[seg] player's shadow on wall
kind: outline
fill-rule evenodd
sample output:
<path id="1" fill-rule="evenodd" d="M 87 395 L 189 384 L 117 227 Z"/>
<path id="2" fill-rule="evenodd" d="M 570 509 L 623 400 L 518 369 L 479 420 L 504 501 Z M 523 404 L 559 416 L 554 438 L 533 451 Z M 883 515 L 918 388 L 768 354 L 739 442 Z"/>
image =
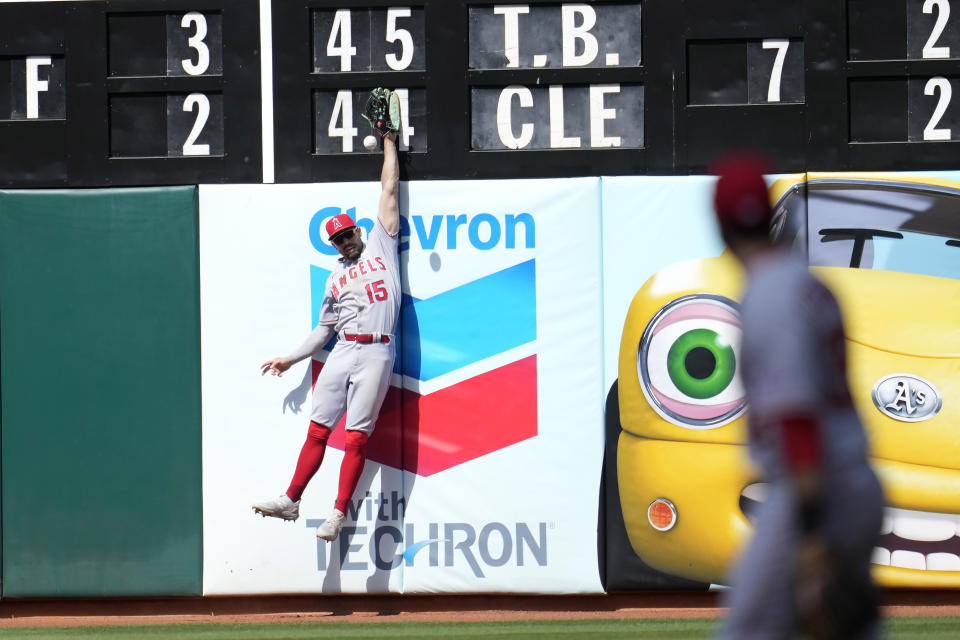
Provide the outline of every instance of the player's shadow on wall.
<path id="1" fill-rule="evenodd" d="M 286 413 L 288 409 L 294 414 L 299 414 L 304 404 L 312 389 L 312 365 L 305 368 L 303 379 L 298 386 L 289 392 L 285 397 L 282 404 L 282 412 Z"/>
<path id="2" fill-rule="evenodd" d="M 343 569 L 342 564 L 352 543 L 353 528 L 358 526 L 358 520 L 371 523 L 371 525 L 362 524 L 358 527 L 372 526 L 374 531 L 357 530 L 356 534 L 361 537 L 372 535 L 371 544 L 381 563 L 379 566 L 373 561 L 373 573 L 367 577 L 365 593 L 390 593 L 390 577 L 393 570 L 392 562 L 402 562 L 401 542 L 391 535 L 383 535 L 378 538 L 375 529 L 381 526 L 391 526 L 402 532 L 403 528 L 402 516 L 395 520 L 391 516 L 395 506 L 378 505 L 371 491 L 374 478 L 383 472 L 383 465 L 368 459 L 350 505 L 358 505 L 356 511 L 348 508 L 347 519 L 342 533 L 334 542 L 326 543 L 318 540 L 318 544 L 330 544 L 327 550 L 327 566 L 322 585 L 322 593 L 342 593 L 341 573 Z M 377 513 L 382 508 L 386 519 L 380 520 Z M 381 486 L 380 491 L 389 495 L 389 487 Z M 371 555 L 364 559 L 369 569 Z M 368 504 L 371 512 L 365 513 Z M 351 557 L 355 558 L 359 555 L 354 553 Z"/>
<path id="3" fill-rule="evenodd" d="M 389 394 L 381 413 L 381 418 L 392 412 L 384 429 L 375 429 L 370 441 L 386 439 L 380 446 L 396 447 L 394 454 L 385 456 L 395 464 L 385 465 L 368 459 L 356 496 L 365 495 L 378 471 L 381 476 L 381 491 L 391 496 L 395 489 L 403 499 L 402 508 L 390 505 L 390 515 L 397 509 L 398 519 L 389 518 L 385 523 L 398 529 L 404 536 L 406 512 L 413 494 L 413 489 L 417 476 L 420 394 L 405 389 L 404 378 L 417 379 L 421 362 L 421 346 L 420 331 L 412 296 L 403 294 L 401 298 L 401 307 L 395 333 L 397 340 L 394 372 L 400 375 L 399 388 L 395 387 L 389 391 L 397 396 L 392 403 Z M 385 563 L 397 563 L 391 570 L 379 567 L 367 578 L 366 589 L 368 593 L 390 592 L 390 573 L 403 566 L 404 542 L 389 534 L 373 540 L 376 555 Z M 401 252 L 399 262 L 402 289 L 409 291 L 407 276 L 410 252 Z M 406 183 L 401 183 L 398 195 L 400 212 L 409 211 L 409 193 Z M 397 469 L 400 486 L 392 486 L 382 472 L 391 466 Z"/>
<path id="4" fill-rule="evenodd" d="M 282 410 L 284 414 L 288 409 L 295 415 L 300 413 L 308 397 L 311 395 L 317 371 L 315 370 L 314 359 L 311 357 L 310 365 L 306 367 L 303 378 L 298 386 L 290 391 L 285 397 L 282 404 Z M 337 340 L 337 336 L 333 336 L 323 348 L 325 354 L 324 358 L 324 362 L 335 345 Z"/>
<path id="5" fill-rule="evenodd" d="M 422 397 L 418 390 L 404 388 L 401 393 L 401 416 L 400 425 L 401 467 L 404 471 L 404 489 L 408 497 L 411 492 L 419 465 L 420 405 Z M 410 307 L 402 314 L 401 343 L 401 366 L 402 378 L 417 380 L 420 371 L 421 345 L 418 320 L 411 300 Z"/>
<path id="6" fill-rule="evenodd" d="M 403 295 L 397 333 L 400 337 L 397 356 L 401 375 L 400 455 L 403 483 L 402 490 L 407 501 L 411 501 L 419 463 L 420 405 L 421 393 L 404 389 L 404 378 L 419 379 L 421 368 L 421 343 L 420 326 L 412 295 Z M 402 286 L 405 290 L 410 291 L 408 276 L 410 251 L 400 253 L 400 267 Z M 407 183 L 401 183 L 398 196 L 399 207 L 401 212 L 409 211 L 409 192 Z"/>

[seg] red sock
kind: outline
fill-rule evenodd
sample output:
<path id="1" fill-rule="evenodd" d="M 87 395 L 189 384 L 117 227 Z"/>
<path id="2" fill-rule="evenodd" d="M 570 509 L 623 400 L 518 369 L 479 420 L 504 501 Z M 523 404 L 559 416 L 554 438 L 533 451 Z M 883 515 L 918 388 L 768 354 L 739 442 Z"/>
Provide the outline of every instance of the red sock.
<path id="1" fill-rule="evenodd" d="M 286 494 L 294 501 L 300 500 L 305 488 L 320 466 L 323 458 L 328 439 L 332 430 L 312 420 L 308 430 L 307 438 L 302 448 L 293 478 Z"/>
<path id="2" fill-rule="evenodd" d="M 345 437 L 345 455 L 341 466 L 337 500 L 334 507 L 344 513 L 347 513 L 347 506 L 356 488 L 364 467 L 366 456 L 366 449 L 368 438 L 367 434 L 361 431 L 347 430 Z"/>

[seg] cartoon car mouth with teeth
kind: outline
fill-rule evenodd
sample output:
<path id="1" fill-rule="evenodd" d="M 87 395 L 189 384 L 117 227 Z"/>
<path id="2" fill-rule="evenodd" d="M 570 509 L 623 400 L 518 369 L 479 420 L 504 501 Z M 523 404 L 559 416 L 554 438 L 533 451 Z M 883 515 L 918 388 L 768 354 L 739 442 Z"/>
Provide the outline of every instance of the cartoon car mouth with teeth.
<path id="1" fill-rule="evenodd" d="M 782 177 L 770 189 L 775 206 L 773 233 L 806 254 L 812 271 L 834 291 L 844 312 L 850 389 L 870 442 L 870 460 L 882 482 L 888 507 L 880 541 L 874 553 L 875 576 L 882 585 L 917 587 L 960 587 L 960 200 L 960 183 L 911 175 L 805 174 Z M 626 532 L 633 550 L 647 565 L 678 577 L 722 585 L 735 557 L 750 535 L 757 505 L 765 498 L 765 483 L 746 457 L 746 404 L 736 368 L 741 336 L 737 303 L 744 280 L 739 263 L 726 252 L 718 257 L 673 264 L 652 276 L 635 295 L 627 315 L 620 346 L 618 380 L 621 431 L 617 445 L 617 483 Z"/>

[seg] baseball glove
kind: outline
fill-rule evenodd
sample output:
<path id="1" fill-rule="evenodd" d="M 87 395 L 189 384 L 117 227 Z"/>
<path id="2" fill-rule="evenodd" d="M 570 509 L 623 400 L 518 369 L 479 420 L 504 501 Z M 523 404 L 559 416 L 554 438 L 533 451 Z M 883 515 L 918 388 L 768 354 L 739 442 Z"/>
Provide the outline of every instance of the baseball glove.
<path id="1" fill-rule="evenodd" d="M 389 133 L 398 131 L 400 127 L 400 109 L 399 98 L 394 91 L 379 87 L 372 90 L 361 115 L 366 119 L 377 134 L 382 137 Z"/>

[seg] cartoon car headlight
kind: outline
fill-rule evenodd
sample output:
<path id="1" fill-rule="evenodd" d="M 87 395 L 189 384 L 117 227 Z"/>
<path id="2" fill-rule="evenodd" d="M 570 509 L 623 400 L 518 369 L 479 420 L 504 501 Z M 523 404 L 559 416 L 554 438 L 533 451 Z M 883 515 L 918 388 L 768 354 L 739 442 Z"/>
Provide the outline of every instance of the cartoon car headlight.
<path id="1" fill-rule="evenodd" d="M 738 303 L 721 296 L 706 294 L 697 294 L 677 299 L 663 307 L 648 324 L 641 339 L 637 357 L 638 373 L 646 399 L 662 418 L 676 425 L 692 429 L 711 429 L 727 423 L 739 416 L 745 408 L 744 391 L 737 372 L 737 359 L 741 338 Z"/>
<path id="2" fill-rule="evenodd" d="M 915 176 L 809 175 L 785 177 L 770 188 L 775 207 L 774 230 L 807 255 L 812 271 L 834 291 L 844 311 L 850 390 L 870 438 L 871 461 L 884 486 L 889 509 L 874 558 L 876 575 L 881 583 L 892 586 L 960 587 L 960 402 L 960 362 L 960 184 Z M 740 265 L 726 252 L 722 256 L 669 265 L 650 278 L 637 293 L 629 308 L 621 342 L 618 377 L 621 432 L 617 445 L 617 479 L 625 528 L 632 547 L 646 564 L 677 577 L 723 584 L 736 556 L 752 532 L 751 518 L 766 495 L 762 476 L 746 458 L 746 407 L 737 369 L 741 337 L 738 309 L 743 277 Z"/>

